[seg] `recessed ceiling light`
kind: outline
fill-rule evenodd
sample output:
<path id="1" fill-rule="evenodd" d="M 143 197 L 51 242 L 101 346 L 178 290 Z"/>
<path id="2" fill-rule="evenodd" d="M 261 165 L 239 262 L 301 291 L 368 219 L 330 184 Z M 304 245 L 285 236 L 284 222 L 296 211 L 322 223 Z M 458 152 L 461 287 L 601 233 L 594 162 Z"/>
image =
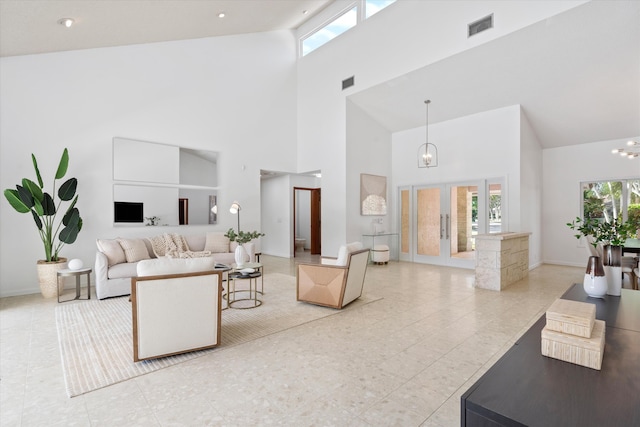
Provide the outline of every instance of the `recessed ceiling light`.
<path id="1" fill-rule="evenodd" d="M 219 18 L 223 18 L 225 17 L 225 13 L 224 12 L 220 12 L 218 15 Z"/>
<path id="2" fill-rule="evenodd" d="M 302 13 L 303 14 L 305 15 L 309 13 L 308 10 L 303 10 Z"/>
<path id="3" fill-rule="evenodd" d="M 74 21 L 72 18 L 63 18 L 59 20 L 58 19 L 58 24 L 63 25 L 68 28 L 69 28 L 73 25 Z"/>

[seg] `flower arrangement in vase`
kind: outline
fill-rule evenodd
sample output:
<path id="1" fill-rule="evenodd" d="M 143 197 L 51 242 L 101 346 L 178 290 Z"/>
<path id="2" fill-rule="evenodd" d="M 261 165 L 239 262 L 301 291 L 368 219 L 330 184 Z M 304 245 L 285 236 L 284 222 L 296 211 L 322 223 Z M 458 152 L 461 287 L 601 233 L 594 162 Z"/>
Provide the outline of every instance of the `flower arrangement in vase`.
<path id="1" fill-rule="evenodd" d="M 599 259 L 597 261 L 603 264 L 608 285 L 607 295 L 619 296 L 621 292 L 621 277 L 622 247 L 627 239 L 631 237 L 636 230 L 635 225 L 628 221 L 625 222 L 620 219 L 614 219 L 609 222 L 592 218 L 582 219 L 578 217 L 572 222 L 567 224 L 572 230 L 576 230 L 579 234 L 574 235 L 577 238 L 584 237 L 594 247 Z M 585 277 L 585 292 L 587 289 L 587 274 Z M 591 280 L 595 278 L 591 273 Z M 593 261 L 590 257 L 590 265 Z"/>
<path id="2" fill-rule="evenodd" d="M 247 232 L 240 230 L 236 233 L 234 229 L 230 228 L 223 236 L 228 237 L 231 242 L 237 242 L 238 245 L 235 250 L 235 259 L 237 267 L 243 267 L 246 257 L 248 250 L 244 247 L 251 244 L 251 241 L 265 235 L 266 234 L 255 231 Z M 253 252 L 252 248 L 249 252 Z"/>

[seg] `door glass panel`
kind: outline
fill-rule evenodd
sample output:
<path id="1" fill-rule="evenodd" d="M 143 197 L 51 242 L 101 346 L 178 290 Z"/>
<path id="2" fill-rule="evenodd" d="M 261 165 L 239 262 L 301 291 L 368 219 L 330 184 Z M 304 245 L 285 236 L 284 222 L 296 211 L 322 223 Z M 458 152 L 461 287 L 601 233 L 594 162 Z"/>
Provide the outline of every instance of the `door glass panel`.
<path id="1" fill-rule="evenodd" d="M 636 180 L 629 180 L 627 183 L 628 190 L 627 191 L 627 201 L 626 205 L 627 209 L 627 220 L 634 225 L 637 231 L 636 234 L 636 238 L 640 240 L 640 179 Z"/>
<path id="2" fill-rule="evenodd" d="M 501 203 L 502 195 L 501 184 L 494 184 L 489 184 L 489 200 L 488 207 L 489 229 L 489 233 L 498 233 L 502 232 L 502 220 Z"/>
<path id="3" fill-rule="evenodd" d="M 417 190 L 417 230 L 416 234 L 417 250 L 417 255 L 440 256 L 440 248 L 440 189 L 436 188 L 430 188 L 428 189 L 421 189 Z"/>
<path id="4" fill-rule="evenodd" d="M 409 190 L 403 190 L 400 192 L 401 204 L 401 252 L 408 254 L 410 250 L 410 241 L 409 237 L 410 223 L 410 194 Z"/>
<path id="5" fill-rule="evenodd" d="M 474 206 L 477 206 L 477 202 L 478 186 L 455 186 L 451 187 L 450 210 L 450 222 L 448 225 L 450 229 L 450 256 L 458 258 L 474 258 L 474 246 L 475 242 L 474 233 Z M 475 234 L 477 234 L 477 213 L 476 211 L 475 226 Z"/>

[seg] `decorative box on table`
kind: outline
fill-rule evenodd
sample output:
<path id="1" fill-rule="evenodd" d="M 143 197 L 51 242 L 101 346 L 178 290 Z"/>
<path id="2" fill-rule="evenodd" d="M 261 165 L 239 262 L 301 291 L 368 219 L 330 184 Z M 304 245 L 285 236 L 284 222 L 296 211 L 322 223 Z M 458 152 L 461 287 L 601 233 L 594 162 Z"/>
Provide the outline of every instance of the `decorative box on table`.
<path id="1" fill-rule="evenodd" d="M 596 308 L 594 304 L 562 299 L 557 299 L 549 308 L 546 313 L 546 328 L 552 331 L 589 338 L 591 336 L 595 318 L 595 314 Z"/>
<path id="2" fill-rule="evenodd" d="M 542 331 L 542 355 L 598 370 L 601 369 L 605 340 L 605 322 L 600 320 L 596 320 L 594 326 L 591 338 L 587 338 L 574 335 L 566 334 L 550 330 L 546 326 Z"/>
<path id="3" fill-rule="evenodd" d="M 595 319 L 595 304 L 559 299 L 557 299 L 546 312 L 546 324 L 541 333 L 541 347 L 542 355 L 598 370 L 601 369 L 605 340 L 606 323 Z"/>

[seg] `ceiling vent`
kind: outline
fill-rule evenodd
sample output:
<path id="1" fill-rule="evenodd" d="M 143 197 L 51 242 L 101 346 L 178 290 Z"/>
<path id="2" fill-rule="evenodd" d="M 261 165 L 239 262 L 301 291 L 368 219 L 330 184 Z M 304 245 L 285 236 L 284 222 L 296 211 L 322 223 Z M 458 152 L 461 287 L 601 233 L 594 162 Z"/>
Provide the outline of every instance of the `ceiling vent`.
<path id="1" fill-rule="evenodd" d="M 468 38 L 483 31 L 493 28 L 493 13 L 483 18 L 472 23 L 468 24 Z"/>
<path id="2" fill-rule="evenodd" d="M 342 81 L 342 90 L 344 90 L 354 85 L 355 84 L 355 80 L 354 76 L 352 76 Z"/>

